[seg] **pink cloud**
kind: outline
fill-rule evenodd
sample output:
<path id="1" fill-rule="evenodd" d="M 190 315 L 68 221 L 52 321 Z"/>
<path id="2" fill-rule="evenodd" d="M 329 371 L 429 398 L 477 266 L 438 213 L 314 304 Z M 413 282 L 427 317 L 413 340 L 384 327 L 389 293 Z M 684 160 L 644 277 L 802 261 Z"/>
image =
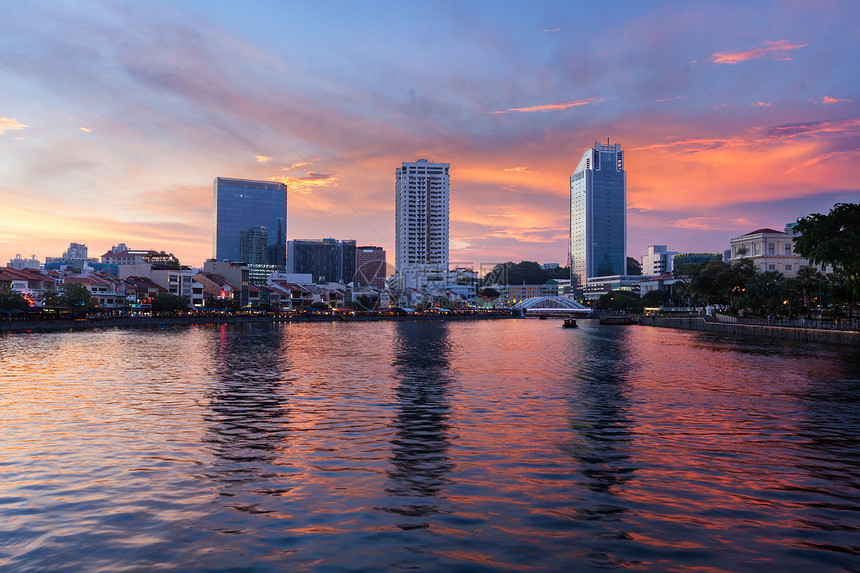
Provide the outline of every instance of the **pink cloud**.
<path id="1" fill-rule="evenodd" d="M 8 130 L 19 130 L 28 126 L 23 124 L 22 124 L 13 118 L 0 117 L 0 134 L 1 134 Z"/>
<path id="2" fill-rule="evenodd" d="M 750 105 L 753 107 L 771 107 L 772 104 L 769 102 L 764 102 L 758 101 L 760 102 L 755 102 Z"/>
<path id="3" fill-rule="evenodd" d="M 749 60 L 764 57 L 770 57 L 779 61 L 785 61 L 793 59 L 788 54 L 790 51 L 807 46 L 807 44 L 791 44 L 787 39 L 774 42 L 766 41 L 762 47 L 756 48 L 741 52 L 717 52 L 712 55 L 712 62 L 717 63 L 734 65 Z"/>
<path id="4" fill-rule="evenodd" d="M 535 112 L 558 111 L 564 110 L 573 107 L 581 106 L 605 101 L 606 98 L 594 97 L 581 100 L 570 101 L 561 103 L 546 104 L 520 108 L 510 108 L 506 110 L 502 110 L 491 112 L 495 114 L 503 114 L 515 112 Z"/>
<path id="5" fill-rule="evenodd" d="M 825 104 L 848 103 L 852 103 L 852 100 L 846 99 L 842 99 L 834 98 L 827 96 L 821 96 L 823 97 L 809 99 L 808 101 L 815 103 Z"/>

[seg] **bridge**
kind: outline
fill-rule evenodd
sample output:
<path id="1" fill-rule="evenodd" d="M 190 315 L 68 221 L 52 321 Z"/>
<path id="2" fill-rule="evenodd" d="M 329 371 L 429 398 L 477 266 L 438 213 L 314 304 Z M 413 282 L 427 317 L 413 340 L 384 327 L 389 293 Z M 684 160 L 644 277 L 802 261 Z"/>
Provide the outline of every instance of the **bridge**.
<path id="1" fill-rule="evenodd" d="M 513 305 L 512 310 L 517 311 L 523 316 L 538 316 L 542 315 L 551 316 L 569 316 L 586 318 L 591 316 L 592 309 L 581 304 L 573 299 L 555 296 L 539 296 L 529 298 Z"/>

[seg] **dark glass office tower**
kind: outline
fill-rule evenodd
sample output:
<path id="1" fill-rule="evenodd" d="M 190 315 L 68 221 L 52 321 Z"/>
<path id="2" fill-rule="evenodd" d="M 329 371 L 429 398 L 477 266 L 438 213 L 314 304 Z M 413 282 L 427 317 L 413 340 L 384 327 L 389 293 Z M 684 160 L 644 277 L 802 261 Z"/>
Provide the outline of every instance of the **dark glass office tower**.
<path id="1" fill-rule="evenodd" d="M 619 144 L 605 145 L 596 142 L 593 148 L 586 150 L 570 180 L 570 256 L 572 287 L 578 289 L 584 288 L 587 278 L 626 274 L 626 173 L 624 169 L 624 153 Z"/>
<path id="2" fill-rule="evenodd" d="M 268 266 L 283 270 L 286 258 L 286 185 L 278 182 L 248 180 L 219 177 L 213 183 L 213 259 L 220 261 L 246 262 L 251 265 Z M 255 260 L 243 260 L 250 257 Z"/>

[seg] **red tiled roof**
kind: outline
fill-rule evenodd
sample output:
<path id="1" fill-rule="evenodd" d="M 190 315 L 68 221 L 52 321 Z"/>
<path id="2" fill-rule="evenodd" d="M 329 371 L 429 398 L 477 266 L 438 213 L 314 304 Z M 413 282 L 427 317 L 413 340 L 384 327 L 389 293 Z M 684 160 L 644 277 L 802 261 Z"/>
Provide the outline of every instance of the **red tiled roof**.
<path id="1" fill-rule="evenodd" d="M 769 228 L 762 228 L 764 229 L 759 229 L 746 234 L 741 236 L 747 236 L 751 235 L 769 233 L 782 234 L 782 232 L 781 231 L 777 231 Z"/>

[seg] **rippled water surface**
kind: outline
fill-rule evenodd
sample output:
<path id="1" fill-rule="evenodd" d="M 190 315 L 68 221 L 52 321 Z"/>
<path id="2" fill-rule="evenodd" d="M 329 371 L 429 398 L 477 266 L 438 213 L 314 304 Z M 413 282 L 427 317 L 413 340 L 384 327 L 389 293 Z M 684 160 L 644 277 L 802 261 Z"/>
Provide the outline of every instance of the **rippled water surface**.
<path id="1" fill-rule="evenodd" d="M 415 569 L 442 571 L 583 571 L 616 568 L 657 571 L 856 571 L 860 565 L 860 352 L 854 348 L 751 341 L 645 327 L 600 326 L 583 320 L 578 330 L 563 330 L 557 320 L 409 322 L 213 326 L 0 336 L 0 569 L 12 571 L 350 571 Z"/>

